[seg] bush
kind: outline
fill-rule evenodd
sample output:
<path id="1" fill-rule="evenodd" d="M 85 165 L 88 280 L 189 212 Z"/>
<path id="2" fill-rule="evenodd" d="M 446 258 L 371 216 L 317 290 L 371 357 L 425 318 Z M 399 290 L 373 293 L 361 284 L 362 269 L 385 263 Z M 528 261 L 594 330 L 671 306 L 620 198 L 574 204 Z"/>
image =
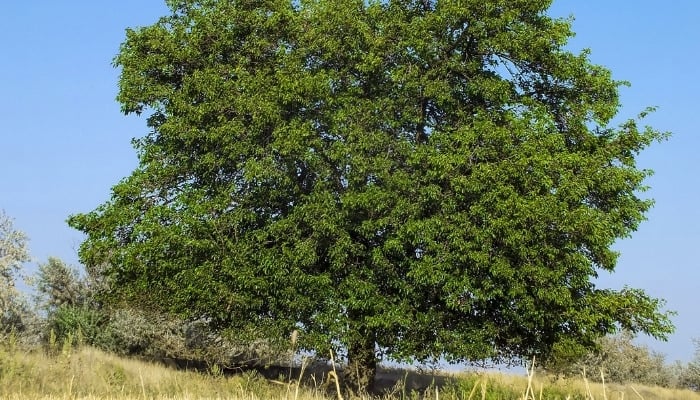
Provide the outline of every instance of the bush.
<path id="1" fill-rule="evenodd" d="M 280 364 L 289 360 L 289 346 L 282 348 L 265 341 L 257 341 L 245 344 L 233 343 L 216 334 L 202 321 L 188 321 L 158 313 L 122 307 L 111 312 L 97 340 L 96 346 L 119 355 L 136 356 L 151 358 L 172 358 L 202 361 L 207 363 L 227 366 Z"/>
<path id="2" fill-rule="evenodd" d="M 68 342 L 72 345 L 86 343 L 119 355 L 158 358 L 164 357 L 196 360 L 225 365 L 238 364 L 262 364 L 278 361 L 282 353 L 261 342 L 235 346 L 212 332 L 203 320 L 187 321 L 155 311 L 122 306 L 111 308 L 103 306 L 99 299 L 109 291 L 109 285 L 102 273 L 103 267 L 88 269 L 84 277 L 76 270 L 57 258 L 49 258 L 47 263 L 40 265 L 35 281 L 37 292 L 36 301 L 47 317 L 43 335 L 45 341 Z"/>
<path id="3" fill-rule="evenodd" d="M 178 344 L 180 335 L 178 326 L 162 316 L 155 314 L 151 314 L 138 310 L 125 308 L 112 310 L 101 334 L 98 345 L 106 350 L 119 355 L 135 355 L 151 357 L 162 357 L 178 351 Z"/>
<path id="4" fill-rule="evenodd" d="M 99 341 L 105 320 L 105 316 L 100 311 L 84 306 L 59 306 L 51 315 L 47 322 L 47 329 L 49 333 L 53 332 L 53 338 L 61 343 L 67 340 L 73 344 L 79 345 L 82 344 L 97 345 Z"/>

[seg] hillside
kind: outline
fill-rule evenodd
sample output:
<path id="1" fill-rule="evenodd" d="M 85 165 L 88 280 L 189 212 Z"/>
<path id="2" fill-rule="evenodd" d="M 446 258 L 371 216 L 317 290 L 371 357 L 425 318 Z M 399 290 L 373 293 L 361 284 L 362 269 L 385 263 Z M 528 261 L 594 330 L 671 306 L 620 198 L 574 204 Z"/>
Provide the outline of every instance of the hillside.
<path id="1" fill-rule="evenodd" d="M 65 348 L 50 356 L 40 352 L 24 353 L 5 346 L 0 351 L 0 398 L 7 399 L 330 399 L 337 398 L 334 382 L 322 368 L 294 370 L 292 375 L 302 372 L 303 384 L 297 385 L 298 379 L 289 379 L 279 370 L 257 371 L 253 370 L 227 374 L 216 368 L 203 372 L 177 370 L 162 364 L 117 357 L 89 347 L 78 349 Z M 391 399 L 416 398 L 454 399 L 524 399 L 528 385 L 528 377 L 490 373 L 465 373 L 432 376 L 413 371 L 384 369 L 377 378 L 384 390 L 382 398 Z M 610 385 L 588 384 L 582 380 L 557 380 L 533 376 L 529 398 L 541 399 L 657 399 L 700 400 L 700 394 L 685 390 L 675 390 L 637 385 Z M 279 373 L 276 379 L 269 375 Z"/>

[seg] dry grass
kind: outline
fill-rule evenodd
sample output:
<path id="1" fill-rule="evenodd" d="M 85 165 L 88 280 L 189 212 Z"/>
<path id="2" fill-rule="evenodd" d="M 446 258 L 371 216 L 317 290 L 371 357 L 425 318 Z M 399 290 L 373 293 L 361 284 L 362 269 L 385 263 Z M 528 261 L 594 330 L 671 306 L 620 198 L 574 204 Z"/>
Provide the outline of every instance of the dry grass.
<path id="1" fill-rule="evenodd" d="M 174 370 L 161 365 L 117 357 L 92 348 L 66 349 L 51 357 L 41 352 L 26 353 L 0 346 L 0 399 L 141 399 L 231 399 L 252 400 L 265 399 L 312 400 L 348 398 L 347 394 L 337 391 L 335 381 L 327 376 L 312 376 L 309 370 L 300 369 L 307 385 L 299 385 L 299 380 L 267 380 L 254 371 L 226 377 L 215 370 L 209 374 Z M 454 399 L 477 400 L 501 399 L 534 400 L 547 399 L 624 400 L 635 399 L 654 400 L 659 399 L 700 400 L 700 394 L 686 390 L 676 390 L 638 385 L 616 385 L 591 383 L 583 379 L 557 379 L 531 374 L 527 376 L 492 373 L 462 373 L 450 375 L 427 375 L 401 370 L 384 370 L 379 378 L 384 381 L 386 391 L 382 397 L 386 399 Z"/>
<path id="2" fill-rule="evenodd" d="M 530 370 L 526 376 L 520 375 L 489 373 L 481 375 L 489 382 L 489 386 L 504 388 L 522 393 L 517 400 L 562 399 L 607 400 L 700 400 L 700 393 L 689 390 L 674 389 L 636 384 L 627 385 L 591 382 L 583 377 L 579 378 L 558 378 L 542 376 L 538 376 Z"/>
<path id="3" fill-rule="evenodd" d="M 293 398 L 296 387 L 292 385 L 280 385 L 268 381 L 254 371 L 229 377 L 216 373 L 205 374 L 196 372 L 176 371 L 157 364 L 117 357 L 92 348 L 83 348 L 50 357 L 40 352 L 28 353 L 0 351 L 0 398 L 6 399 L 250 399 Z M 324 398 L 320 392 L 301 387 L 297 398 L 318 399 Z"/>

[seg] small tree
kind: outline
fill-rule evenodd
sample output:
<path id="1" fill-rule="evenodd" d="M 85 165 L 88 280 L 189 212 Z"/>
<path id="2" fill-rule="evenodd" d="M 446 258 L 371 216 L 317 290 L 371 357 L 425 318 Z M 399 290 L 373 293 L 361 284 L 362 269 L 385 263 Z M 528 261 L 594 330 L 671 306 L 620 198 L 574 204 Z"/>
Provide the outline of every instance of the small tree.
<path id="1" fill-rule="evenodd" d="M 50 313 L 61 307 L 78 307 L 84 305 L 88 300 L 87 286 L 84 280 L 76 269 L 69 266 L 59 259 L 51 256 L 45 264 L 40 264 L 36 279 L 36 287 L 38 295 L 37 300 L 40 306 L 46 311 Z"/>
<path id="2" fill-rule="evenodd" d="M 637 383 L 668 387 L 676 385 L 677 378 L 674 367 L 665 363 L 665 356 L 660 353 L 653 351 L 646 346 L 634 343 L 635 335 L 627 330 L 618 334 L 606 336 L 599 339 L 596 348 L 582 356 L 575 357 L 571 354 L 560 354 L 558 360 L 555 356 L 545 364 L 545 368 L 550 372 L 571 376 L 580 376 L 585 371 L 587 378 L 596 381 L 602 381 L 601 369 L 606 382 L 627 383 Z"/>
<path id="3" fill-rule="evenodd" d="M 104 312 L 97 308 L 87 285 L 85 278 L 81 277 L 77 269 L 71 267 L 61 260 L 50 256 L 46 263 L 40 264 L 35 280 L 35 284 L 37 293 L 36 300 L 39 306 L 46 314 L 46 320 L 44 336 L 46 340 L 52 336 L 61 342 L 68 339 L 77 340 L 81 338 L 86 344 L 96 344 L 106 319 Z"/>
<path id="4" fill-rule="evenodd" d="M 152 25 L 129 31 L 114 63 L 121 69 L 118 98 L 125 113 L 149 113 L 150 134 L 135 141 L 141 165 L 113 188 L 112 199 L 91 213 L 72 216 L 70 224 L 88 235 L 79 252 L 85 265 L 106 265 L 113 299 L 171 312 L 240 338 L 285 338 L 298 329 L 300 348 L 327 354 L 331 348 L 347 358 L 348 383 L 363 391 L 372 383 L 378 360 L 419 361 L 442 357 L 451 362 L 546 357 L 558 343 L 591 347 L 597 338 L 623 328 L 664 338 L 673 329 L 667 314 L 661 313 L 662 302 L 634 289 L 598 289 L 592 280 L 600 270 L 613 271 L 618 257 L 611 245 L 635 230 L 652 203 L 640 197 L 648 171 L 636 169 L 635 155 L 665 135 L 632 119 L 617 127 L 609 124 L 619 108 L 618 83 L 607 69 L 590 63 L 587 53 L 573 54 L 564 47 L 571 33 L 569 22 L 549 17 L 549 0 L 363 0 L 171 1 L 171 13 Z"/>
<path id="5" fill-rule="evenodd" d="M 679 387 L 688 388 L 695 391 L 700 391 L 700 338 L 695 338 L 693 341 L 695 347 L 695 351 L 693 359 L 685 365 L 680 368 Z"/>
<path id="6" fill-rule="evenodd" d="M 6 333 L 12 330 L 24 330 L 27 317 L 30 313 L 27 303 L 16 287 L 16 281 L 22 268 L 23 263 L 30 261 L 30 254 L 28 248 L 28 238 L 24 233 L 14 228 L 12 219 L 2 210 L 0 210 L 0 333 Z"/>

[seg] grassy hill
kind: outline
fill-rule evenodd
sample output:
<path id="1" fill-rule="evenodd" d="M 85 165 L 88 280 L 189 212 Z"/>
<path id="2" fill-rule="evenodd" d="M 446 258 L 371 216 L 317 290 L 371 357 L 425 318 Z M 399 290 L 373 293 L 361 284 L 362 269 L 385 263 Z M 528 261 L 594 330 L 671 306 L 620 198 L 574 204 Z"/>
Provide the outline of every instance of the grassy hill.
<path id="1" fill-rule="evenodd" d="M 288 372 L 283 369 L 253 370 L 227 374 L 217 368 L 202 372 L 179 370 L 157 363 L 117 357 L 89 347 L 78 349 L 65 348 L 56 350 L 55 354 L 50 356 L 43 352 L 22 352 L 10 346 L 0 347 L 0 398 L 5 399 L 247 399 L 302 399 L 338 399 L 335 383 L 329 376 L 329 370 L 317 367 L 296 368 Z M 686 390 L 676 390 L 638 385 L 604 385 L 588 383 L 582 379 L 559 380 L 536 376 L 521 376 L 491 373 L 470 373 L 427 375 L 414 371 L 383 369 L 377 377 L 383 392 L 379 397 L 387 399 L 517 399 L 655 399 L 700 400 L 700 394 Z M 345 399 L 353 396 L 343 393 Z"/>

